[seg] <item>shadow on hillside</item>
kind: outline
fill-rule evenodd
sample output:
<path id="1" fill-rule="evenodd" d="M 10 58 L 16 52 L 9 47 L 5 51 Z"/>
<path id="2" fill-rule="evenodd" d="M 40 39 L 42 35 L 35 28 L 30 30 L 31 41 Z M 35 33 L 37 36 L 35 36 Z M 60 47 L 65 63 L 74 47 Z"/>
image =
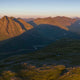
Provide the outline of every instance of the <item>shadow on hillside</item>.
<path id="1" fill-rule="evenodd" d="M 33 26 L 35 27 L 33 28 L 37 27 L 37 24 L 34 23 L 34 21 L 29 21 L 28 23 L 32 25 Z"/>
<path id="2" fill-rule="evenodd" d="M 69 30 L 76 33 L 80 34 L 80 20 L 78 20 L 72 24 L 70 25 L 72 26 L 68 26 Z"/>
<path id="3" fill-rule="evenodd" d="M 1 58 L 6 57 L 8 57 L 14 55 L 23 54 L 31 52 L 38 50 L 47 45 L 53 42 L 54 41 L 65 38 L 76 39 L 80 39 L 80 36 L 77 34 L 73 32 L 67 31 L 56 26 L 54 26 L 46 24 L 40 24 L 42 25 L 38 25 L 32 29 L 27 31 L 20 35 L 16 37 L 11 38 L 0 42 L 0 51 L 1 55 L 0 53 Z"/>
<path id="4" fill-rule="evenodd" d="M 22 29 L 26 30 L 26 29 L 22 23 L 16 19 L 14 18 L 13 20 L 21 25 Z"/>

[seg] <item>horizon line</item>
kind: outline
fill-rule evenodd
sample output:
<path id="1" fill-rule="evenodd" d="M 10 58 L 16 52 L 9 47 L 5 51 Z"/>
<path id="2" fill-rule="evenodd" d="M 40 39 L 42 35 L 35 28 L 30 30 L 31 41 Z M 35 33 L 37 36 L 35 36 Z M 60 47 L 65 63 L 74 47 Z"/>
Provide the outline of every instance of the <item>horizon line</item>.
<path id="1" fill-rule="evenodd" d="M 8 16 L 9 17 L 22 18 L 45 18 L 52 17 L 50 18 L 59 17 L 63 17 L 76 18 L 80 18 L 80 16 L 58 16 L 60 15 L 56 16 L 35 16 L 31 15 L 33 16 Z M 0 16 L 0 18 L 1 18 L 5 16 L 6 16 L 8 15 L 2 15 L 4 16 Z"/>

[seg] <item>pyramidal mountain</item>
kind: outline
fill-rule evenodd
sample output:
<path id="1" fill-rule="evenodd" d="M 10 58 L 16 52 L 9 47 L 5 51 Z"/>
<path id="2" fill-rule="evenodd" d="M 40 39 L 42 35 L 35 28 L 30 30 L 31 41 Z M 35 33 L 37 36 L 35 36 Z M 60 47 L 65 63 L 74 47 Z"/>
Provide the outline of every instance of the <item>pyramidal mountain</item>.
<path id="1" fill-rule="evenodd" d="M 23 33 L 28 30 L 32 29 L 33 27 L 33 26 L 27 23 L 23 20 L 21 19 L 17 19 L 13 17 L 9 17 L 5 16 L 1 18 L 0 21 L 0 40 L 4 40 L 9 38 L 17 36 Z"/>

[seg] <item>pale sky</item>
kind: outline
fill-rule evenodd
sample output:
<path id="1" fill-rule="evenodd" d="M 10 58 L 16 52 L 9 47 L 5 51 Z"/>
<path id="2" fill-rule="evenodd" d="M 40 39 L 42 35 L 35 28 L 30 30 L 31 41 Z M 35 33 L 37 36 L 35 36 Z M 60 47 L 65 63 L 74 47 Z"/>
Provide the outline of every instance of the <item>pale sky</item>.
<path id="1" fill-rule="evenodd" d="M 51 17 L 58 16 L 66 16 L 73 17 L 77 16 L 80 17 L 80 0 L 0 0 L 0 16 L 4 16 L 4 15 L 8 16 L 21 17 L 25 17 L 23 18 L 30 17 L 46 17 L 53 16 Z"/>

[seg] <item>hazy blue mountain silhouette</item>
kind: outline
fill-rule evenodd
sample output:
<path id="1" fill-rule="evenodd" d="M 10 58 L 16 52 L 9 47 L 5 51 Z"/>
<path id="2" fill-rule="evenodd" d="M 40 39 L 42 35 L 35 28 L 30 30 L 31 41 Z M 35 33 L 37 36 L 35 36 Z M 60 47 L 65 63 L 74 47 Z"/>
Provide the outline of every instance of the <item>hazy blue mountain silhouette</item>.
<path id="1" fill-rule="evenodd" d="M 24 21 L 29 22 L 34 20 L 34 18 L 22 18 Z"/>

